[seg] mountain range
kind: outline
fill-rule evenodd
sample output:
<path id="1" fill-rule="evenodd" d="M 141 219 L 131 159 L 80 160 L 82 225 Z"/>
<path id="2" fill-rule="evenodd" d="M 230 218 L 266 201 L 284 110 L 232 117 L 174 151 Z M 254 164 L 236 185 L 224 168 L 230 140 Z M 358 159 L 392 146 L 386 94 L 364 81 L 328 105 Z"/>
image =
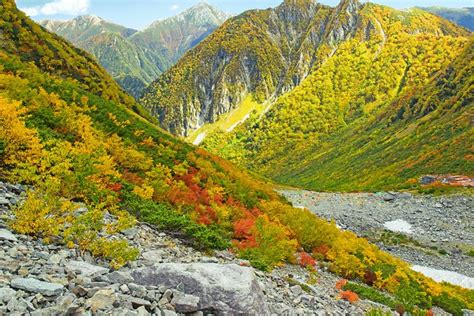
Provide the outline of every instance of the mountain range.
<path id="1" fill-rule="evenodd" d="M 451 99 L 433 104 L 434 97 L 444 99 L 446 91 L 430 86 L 443 71 L 459 72 L 459 77 L 470 69 L 450 62 L 468 54 L 472 44 L 470 32 L 448 21 L 419 9 L 397 10 L 371 3 L 363 4 L 355 0 L 344 0 L 336 7 L 325 6 L 310 0 L 287 0 L 275 9 L 249 11 L 229 20 L 195 48 L 185 54 L 179 62 L 148 87 L 141 102 L 169 132 L 187 137 L 196 144 L 204 140 L 203 146 L 211 151 L 278 181 L 320 190 L 355 190 L 407 185 L 407 181 L 424 173 L 457 172 L 474 173 L 473 162 L 463 149 L 464 144 L 450 146 L 442 151 L 448 160 L 435 155 L 442 143 L 458 144 L 454 138 L 469 139 L 471 129 L 467 117 L 472 108 L 469 76 L 458 83 Z M 448 126 L 457 133 L 437 133 L 437 119 L 453 121 Z M 428 139 L 415 137 L 408 146 L 403 137 L 426 134 L 435 142 L 421 146 Z M 418 99 L 413 96 L 422 87 L 434 95 L 427 99 Z M 390 142 L 390 148 L 397 149 L 390 158 L 382 149 L 393 135 L 399 135 Z M 410 111 L 403 109 L 394 117 L 393 110 L 404 102 L 410 103 Z M 353 142 L 344 142 L 346 135 L 358 135 Z M 381 156 L 364 153 L 370 147 Z M 376 173 L 371 168 L 376 157 L 378 167 Z M 336 151 L 340 159 L 329 159 Z M 416 114 L 410 112 L 417 107 L 422 107 Z M 369 129 L 375 123 L 377 128 Z M 336 169 L 342 172 L 328 172 Z"/>
<path id="2" fill-rule="evenodd" d="M 449 8 L 437 6 L 432 7 L 426 7 L 420 8 L 424 10 L 442 17 L 468 29 L 471 31 L 474 31 L 474 7 L 456 8 Z"/>
<path id="3" fill-rule="evenodd" d="M 135 97 L 138 97 L 144 88 L 172 65 L 189 49 L 193 47 L 224 22 L 230 16 L 205 3 L 200 3 L 173 17 L 156 21 L 143 30 L 139 31 L 109 22 L 97 16 L 80 16 L 69 21 L 44 20 L 39 23 L 50 31 L 64 37 L 76 46 L 84 49 L 93 54 L 98 61 L 114 78 L 125 90 Z"/>

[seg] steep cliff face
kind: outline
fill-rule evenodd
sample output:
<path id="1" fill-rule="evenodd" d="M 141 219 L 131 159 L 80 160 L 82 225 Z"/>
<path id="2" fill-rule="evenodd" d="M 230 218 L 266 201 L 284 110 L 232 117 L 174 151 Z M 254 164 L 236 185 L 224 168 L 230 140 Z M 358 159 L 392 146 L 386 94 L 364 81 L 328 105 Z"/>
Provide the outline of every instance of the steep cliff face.
<path id="1" fill-rule="evenodd" d="M 325 59 L 333 54 L 340 43 L 358 34 L 361 40 L 376 36 L 384 38 L 383 30 L 375 22 L 360 13 L 364 6 L 356 0 L 344 0 L 337 7 L 333 8 L 319 4 L 312 0 L 287 0 L 275 9 L 249 11 L 230 20 L 217 30 L 202 43 L 183 57 L 179 63 L 162 76 L 147 89 L 142 101 L 160 121 L 163 127 L 175 134 L 186 135 L 206 123 L 215 121 L 219 115 L 229 112 L 237 107 L 248 94 L 252 94 L 259 102 L 270 101 L 299 85 L 309 74 L 314 65 L 323 63 Z"/>

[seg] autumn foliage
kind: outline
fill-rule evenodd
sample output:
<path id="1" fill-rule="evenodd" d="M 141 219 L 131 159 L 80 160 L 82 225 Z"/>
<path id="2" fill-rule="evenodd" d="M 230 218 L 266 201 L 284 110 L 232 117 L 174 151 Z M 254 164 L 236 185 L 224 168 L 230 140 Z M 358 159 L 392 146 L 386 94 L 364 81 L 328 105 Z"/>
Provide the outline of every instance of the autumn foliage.
<path id="1" fill-rule="evenodd" d="M 315 267 L 317 263 L 316 261 L 311 255 L 306 252 L 300 252 L 298 258 L 298 262 L 301 266 L 306 267 Z"/>
<path id="2" fill-rule="evenodd" d="M 351 291 L 344 291 L 340 293 L 340 297 L 345 300 L 350 302 L 351 303 L 357 302 L 359 300 L 359 296 L 355 293 Z"/>
<path id="3" fill-rule="evenodd" d="M 374 245 L 350 232 L 339 230 L 334 223 L 317 217 L 307 210 L 295 209 L 276 194 L 272 186 L 256 179 L 230 162 L 177 140 L 131 110 L 134 104 L 120 104 L 123 94 L 108 80 L 101 80 L 98 65 L 87 65 L 88 59 L 77 56 L 76 50 L 34 25 L 20 11 L 5 14 L 10 19 L 18 18 L 15 28 L 23 29 L 12 32 L 13 24 L 0 19 L 0 28 L 7 36 L 0 47 L 0 177 L 8 181 L 28 184 L 31 188 L 23 204 L 14 210 L 15 218 L 10 224 L 16 231 L 85 251 L 108 260 L 116 268 L 135 258 L 139 253 L 117 234 L 133 226 L 138 219 L 187 237 L 196 247 L 205 250 L 231 248 L 240 257 L 248 260 L 256 267 L 267 271 L 286 263 L 295 263 L 295 253 L 303 265 L 315 265 L 315 259 L 324 260 L 331 271 L 349 279 L 364 280 L 367 271 L 372 271 L 376 277 L 367 278 L 375 287 L 404 298 L 406 304 L 426 305 L 430 302 L 460 302 L 467 308 L 473 308 L 470 291 L 437 283 L 411 270 L 408 264 L 382 251 Z M 56 65 L 51 58 L 48 45 L 37 46 L 23 40 L 38 38 L 46 42 L 54 41 L 55 54 L 64 55 Z M 22 27 L 29 24 L 36 34 L 27 34 L 32 30 Z M 346 293 L 348 300 L 354 301 L 354 295 Z M 27 57 L 15 53 L 27 50 Z M 112 217 L 116 220 L 110 223 L 104 219 Z M 18 32 L 22 40 L 13 40 Z M 95 70 L 90 77 L 89 66 Z M 73 63 L 78 67 L 68 67 L 68 63 Z M 409 299 L 418 298 L 413 304 Z"/>

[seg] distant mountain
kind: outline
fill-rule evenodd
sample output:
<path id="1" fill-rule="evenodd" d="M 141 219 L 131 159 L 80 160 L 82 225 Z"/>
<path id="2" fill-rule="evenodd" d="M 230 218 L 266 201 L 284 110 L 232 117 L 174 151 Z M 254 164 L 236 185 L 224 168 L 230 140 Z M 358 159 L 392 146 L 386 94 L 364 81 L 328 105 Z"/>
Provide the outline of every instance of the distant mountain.
<path id="1" fill-rule="evenodd" d="M 131 29 L 120 25 L 105 21 L 105 20 L 99 17 L 91 15 L 80 16 L 68 21 L 45 20 L 40 22 L 41 25 L 59 35 L 66 38 L 70 41 L 76 43 L 86 41 L 93 37 L 102 33 L 116 33 L 122 35 L 120 36 L 128 37 L 137 32 L 137 30 Z"/>
<path id="2" fill-rule="evenodd" d="M 97 16 L 80 16 L 68 21 L 45 20 L 39 23 L 47 29 L 67 39 L 75 45 L 86 50 L 94 55 L 101 65 L 105 67 L 118 83 L 128 92 L 137 98 L 143 89 L 163 72 L 173 65 L 188 49 L 192 48 L 226 20 L 229 16 L 206 3 L 202 3 L 188 9 L 174 17 L 154 22 L 144 30 L 139 31 L 109 22 Z"/>
<path id="3" fill-rule="evenodd" d="M 454 22 L 461 26 L 465 27 L 470 30 L 474 32 L 474 7 L 458 8 L 450 8 L 436 6 L 428 7 L 420 8 Z"/>
<path id="4" fill-rule="evenodd" d="M 168 63 L 165 68 L 172 66 L 186 51 L 200 43 L 206 37 L 231 16 L 221 11 L 206 3 L 200 3 L 173 17 L 156 21 L 144 30 L 133 35 L 130 40 L 139 46 L 147 49 L 151 51 L 156 51 L 160 52 Z"/>

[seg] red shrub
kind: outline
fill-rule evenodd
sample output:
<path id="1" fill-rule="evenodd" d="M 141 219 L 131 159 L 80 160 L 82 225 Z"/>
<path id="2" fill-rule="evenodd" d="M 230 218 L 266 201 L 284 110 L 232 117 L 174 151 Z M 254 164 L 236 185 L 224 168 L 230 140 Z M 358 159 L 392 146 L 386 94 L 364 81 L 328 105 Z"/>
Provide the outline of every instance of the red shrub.
<path id="1" fill-rule="evenodd" d="M 112 183 L 114 184 L 110 184 L 107 186 L 109 190 L 113 191 L 117 193 L 120 192 L 120 191 L 122 188 L 123 187 L 121 183 Z"/>
<path id="2" fill-rule="evenodd" d="M 364 282 L 368 285 L 372 286 L 377 280 L 377 276 L 375 272 L 373 270 L 369 269 L 367 269 L 364 275 Z"/>
<path id="3" fill-rule="evenodd" d="M 298 261 L 301 266 L 306 267 L 310 266 L 311 267 L 315 267 L 317 262 L 316 261 L 312 256 L 305 252 L 301 252 L 299 255 L 299 259 Z"/>

